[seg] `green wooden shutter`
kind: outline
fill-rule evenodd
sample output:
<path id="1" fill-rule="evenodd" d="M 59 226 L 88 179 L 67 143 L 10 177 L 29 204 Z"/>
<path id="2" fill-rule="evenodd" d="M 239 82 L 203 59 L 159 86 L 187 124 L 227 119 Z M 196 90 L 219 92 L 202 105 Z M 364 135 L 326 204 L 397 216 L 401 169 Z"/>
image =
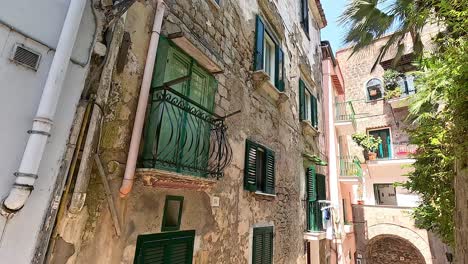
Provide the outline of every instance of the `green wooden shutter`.
<path id="1" fill-rule="evenodd" d="M 275 71 L 275 85 L 278 90 L 282 92 L 284 92 L 284 54 L 281 48 L 277 45 L 276 44 L 276 49 L 275 54 L 276 52 L 275 58 L 276 62 Z"/>
<path id="2" fill-rule="evenodd" d="M 272 150 L 266 149 L 266 165 L 265 178 L 266 176 L 265 183 L 265 192 L 271 194 L 275 194 L 275 154 Z"/>
<path id="3" fill-rule="evenodd" d="M 325 175 L 320 174 L 316 174 L 317 193 L 317 199 L 320 200 L 326 200 L 326 179 Z"/>
<path id="4" fill-rule="evenodd" d="M 305 93 L 305 86 L 304 82 L 300 79 L 299 80 L 299 117 L 301 121 L 306 119 L 306 110 Z"/>
<path id="5" fill-rule="evenodd" d="M 134 260 L 134 264 L 191 264 L 192 262 L 194 240 L 195 234 L 195 230 L 189 230 L 191 231 L 172 232 L 155 234 L 143 235 L 138 236 L 137 240 L 135 257 Z"/>
<path id="6" fill-rule="evenodd" d="M 309 17 L 308 0 L 301 0 L 301 23 L 303 27 L 304 31 L 307 36 L 309 36 Z"/>
<path id="7" fill-rule="evenodd" d="M 260 227 L 253 229 L 253 245 L 252 264 L 273 264 L 273 227 Z"/>
<path id="8" fill-rule="evenodd" d="M 313 202 L 317 200 L 317 187 L 316 170 L 315 166 L 310 166 L 307 170 L 307 200 L 311 202 Z"/>
<path id="9" fill-rule="evenodd" d="M 263 62 L 264 52 L 264 39 L 265 29 L 264 24 L 259 16 L 257 14 L 256 19 L 256 31 L 255 40 L 254 61 L 254 71 L 261 70 L 264 68 Z"/>
<path id="10" fill-rule="evenodd" d="M 256 191 L 257 179 L 256 181 L 257 173 L 257 168 L 256 164 L 258 147 L 255 143 L 248 140 L 246 140 L 246 152 L 245 156 L 244 179 L 244 188 L 247 190 L 252 191 Z"/>
<path id="11" fill-rule="evenodd" d="M 318 128 L 318 114 L 317 99 L 316 97 L 312 95 L 311 98 L 311 117 L 312 125 L 316 128 Z"/>
<path id="12" fill-rule="evenodd" d="M 176 167 L 165 164 L 153 164 L 144 160 L 152 161 L 155 156 L 164 161 L 176 161 L 180 158 L 177 155 L 178 151 L 167 151 L 167 149 L 179 149 L 177 140 L 174 140 L 174 134 L 178 134 L 179 124 L 174 124 L 173 120 L 177 120 L 181 121 L 183 114 L 180 109 L 168 103 L 164 105 L 154 103 L 150 105 L 147 117 L 147 121 L 145 127 L 143 151 L 142 156 L 144 167 L 152 167 L 153 165 L 157 168 L 165 170 L 176 171 Z M 160 86 L 164 83 L 190 74 L 192 62 L 191 58 L 177 49 L 171 47 L 165 39 L 161 38 L 161 54 L 158 52 L 152 83 L 153 88 Z M 172 86 L 173 89 L 185 95 L 189 86 L 189 82 L 183 82 Z M 157 96 L 159 92 L 155 92 L 151 96 Z"/>

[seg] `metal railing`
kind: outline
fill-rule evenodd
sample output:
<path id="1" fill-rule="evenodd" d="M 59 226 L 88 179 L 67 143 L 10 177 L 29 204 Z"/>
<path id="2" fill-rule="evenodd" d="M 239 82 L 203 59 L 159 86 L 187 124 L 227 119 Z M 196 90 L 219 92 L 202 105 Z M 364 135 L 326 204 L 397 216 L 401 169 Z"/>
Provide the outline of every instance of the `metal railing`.
<path id="1" fill-rule="evenodd" d="M 224 122 L 225 117 L 221 117 L 213 113 L 201 104 L 171 88 L 164 87 L 153 90 L 148 112 L 144 137 L 143 150 L 140 160 L 140 166 L 147 168 L 156 168 L 196 176 L 218 178 L 222 177 L 224 168 L 228 166 L 232 157 L 232 151 L 227 139 L 226 132 L 227 128 Z"/>
<path id="2" fill-rule="evenodd" d="M 336 122 L 345 122 L 352 121 L 354 126 L 356 122 L 355 117 L 355 111 L 353 105 L 351 101 L 347 101 L 345 102 L 336 102 L 335 107 L 335 118 Z"/>
<path id="3" fill-rule="evenodd" d="M 359 159 L 357 157 L 345 156 L 341 156 L 337 158 L 339 158 L 340 166 L 340 176 L 356 176 L 361 177 L 363 176 L 363 172 L 360 163 Z"/>

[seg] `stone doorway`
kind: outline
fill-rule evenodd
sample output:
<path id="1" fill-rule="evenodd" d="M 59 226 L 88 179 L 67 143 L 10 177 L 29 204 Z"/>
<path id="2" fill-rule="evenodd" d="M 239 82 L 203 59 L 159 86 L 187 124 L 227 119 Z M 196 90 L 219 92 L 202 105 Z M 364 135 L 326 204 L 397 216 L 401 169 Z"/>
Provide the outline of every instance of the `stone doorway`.
<path id="1" fill-rule="evenodd" d="M 415 246 L 409 241 L 403 238 L 397 236 L 389 235 L 379 235 L 370 240 L 367 246 L 367 263 L 370 264 L 426 264 L 423 256 Z"/>

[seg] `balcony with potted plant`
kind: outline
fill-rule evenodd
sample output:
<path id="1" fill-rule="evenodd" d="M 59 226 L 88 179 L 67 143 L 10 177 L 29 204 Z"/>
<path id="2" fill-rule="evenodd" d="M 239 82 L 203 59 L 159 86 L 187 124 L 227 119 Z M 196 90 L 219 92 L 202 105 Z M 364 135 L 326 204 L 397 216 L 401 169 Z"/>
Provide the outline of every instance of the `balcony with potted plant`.
<path id="1" fill-rule="evenodd" d="M 363 148 L 363 154 L 366 160 L 376 160 L 377 158 L 377 150 L 382 141 L 380 137 L 377 138 L 371 135 L 367 135 L 363 133 L 357 133 L 352 135 L 352 138 L 355 143 L 359 146 Z"/>
<path id="2" fill-rule="evenodd" d="M 394 109 L 407 107 L 409 104 L 409 98 L 412 94 L 416 93 L 416 89 L 414 85 L 414 76 L 410 74 L 407 74 L 399 72 L 398 71 L 389 69 L 390 70 L 386 70 L 383 76 L 385 88 L 385 94 L 384 98 Z"/>

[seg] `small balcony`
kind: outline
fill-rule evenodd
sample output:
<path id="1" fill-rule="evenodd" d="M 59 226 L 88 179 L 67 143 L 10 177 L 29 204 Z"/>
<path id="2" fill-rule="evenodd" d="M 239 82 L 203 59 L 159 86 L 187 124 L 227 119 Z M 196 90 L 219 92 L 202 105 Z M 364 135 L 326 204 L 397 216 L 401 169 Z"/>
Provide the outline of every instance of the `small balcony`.
<path id="1" fill-rule="evenodd" d="M 362 181 L 363 172 L 361 166 L 359 159 L 356 157 L 346 156 L 343 156 L 339 157 L 340 168 L 340 172 L 339 177 L 340 182 L 351 184 L 356 184 Z"/>
<path id="2" fill-rule="evenodd" d="M 397 93 L 396 93 L 392 96 L 389 98 L 387 98 L 387 102 L 395 109 L 401 108 L 408 107 L 410 102 L 410 97 L 418 91 L 415 87 L 414 82 L 414 77 L 410 75 L 407 76 L 404 76 L 400 78 L 399 82 L 399 86 L 397 89 Z"/>
<path id="3" fill-rule="evenodd" d="M 325 239 L 325 231 L 326 231 L 323 220 L 324 209 L 330 206 L 329 205 L 328 201 L 323 201 L 320 200 L 316 201 L 311 201 L 307 202 L 307 229 L 303 237 L 307 240 L 320 240 Z M 330 219 L 325 221 L 331 221 Z"/>
<path id="4" fill-rule="evenodd" d="M 173 188 L 203 189 L 211 186 L 215 180 L 223 176 L 224 169 L 229 165 L 232 155 L 232 151 L 228 143 L 226 132 L 227 128 L 224 122 L 224 118 L 215 114 L 206 107 L 210 103 L 203 104 L 204 100 L 209 100 L 203 98 L 196 101 L 171 88 L 167 87 L 153 90 L 148 111 L 141 156 L 137 174 L 143 177 L 144 184 L 148 185 Z"/>
<path id="5" fill-rule="evenodd" d="M 352 102 L 348 101 L 346 102 L 337 102 L 335 105 L 335 126 L 339 135 L 349 135 L 355 132 L 356 131 L 356 127 L 355 112 L 353 107 Z"/>

